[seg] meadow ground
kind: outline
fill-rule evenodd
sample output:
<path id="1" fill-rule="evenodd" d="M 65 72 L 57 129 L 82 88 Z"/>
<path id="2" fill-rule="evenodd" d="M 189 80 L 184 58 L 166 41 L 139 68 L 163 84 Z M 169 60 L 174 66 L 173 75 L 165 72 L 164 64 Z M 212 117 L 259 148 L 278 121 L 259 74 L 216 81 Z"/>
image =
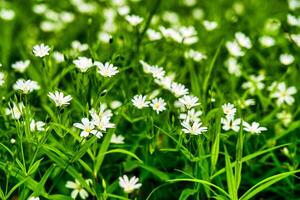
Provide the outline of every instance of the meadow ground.
<path id="1" fill-rule="evenodd" d="M 0 1 L 0 199 L 40 200 L 44 199 L 61 200 L 75 199 L 198 200 L 208 199 L 237 200 L 259 199 L 264 200 L 300 200 L 299 161 L 300 100 L 299 96 L 300 82 L 299 62 L 300 58 L 300 0 L 209 0 L 63 0 L 44 1 L 24 0 Z"/>

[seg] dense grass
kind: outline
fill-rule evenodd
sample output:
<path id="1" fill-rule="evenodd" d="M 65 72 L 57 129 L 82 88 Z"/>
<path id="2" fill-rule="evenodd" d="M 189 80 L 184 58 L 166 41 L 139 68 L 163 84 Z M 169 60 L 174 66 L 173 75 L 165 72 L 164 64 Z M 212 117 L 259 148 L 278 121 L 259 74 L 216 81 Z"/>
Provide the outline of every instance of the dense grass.
<path id="1" fill-rule="evenodd" d="M 72 199 L 70 181 L 77 181 L 78 199 L 181 199 L 221 199 L 245 200 L 250 199 L 299 199 L 300 188 L 299 179 L 299 140 L 300 120 L 299 94 L 295 91 L 300 89 L 299 54 L 300 40 L 297 36 L 300 26 L 299 9 L 292 6 L 298 1 L 270 0 L 257 0 L 241 1 L 225 0 L 203 1 L 182 0 L 178 1 L 164 0 L 122 0 L 76 1 L 0 1 L 0 123 L 0 199 L 54 199 L 63 200 Z M 189 121 L 185 115 L 191 108 L 179 104 L 185 94 L 178 94 L 164 82 L 167 76 L 173 82 L 180 83 L 188 89 L 188 94 L 198 98 L 200 104 L 190 106 L 203 113 Z M 120 185 L 119 176 L 138 177 L 141 185 L 129 192 Z M 66 104 L 58 107 L 48 93 L 58 91 L 73 98 Z M 20 79 L 36 81 L 39 87 L 28 93 L 24 87 L 18 90 L 14 84 Z M 82 118 L 89 118 L 93 131 L 85 138 L 79 127 Z M 146 95 L 149 104 L 140 110 L 132 100 L 135 95 Z M 199 133 L 184 129 L 184 122 L 191 124 L 200 122 L 204 129 Z M 49 46 L 50 51 L 39 57 L 33 47 L 42 43 Z M 108 76 L 106 71 L 99 72 L 107 61 L 119 70 Z M 135 26 L 126 14 L 140 16 L 143 20 Z M 262 130 L 250 131 L 246 123 L 258 122 Z M 15 62 L 29 60 L 27 68 L 20 73 L 20 64 L 16 66 Z M 226 129 L 224 120 L 235 120 L 236 131 L 232 126 Z M 117 135 L 124 136 L 124 141 L 117 144 L 110 141 Z M 205 24 L 205 19 L 217 24 L 211 31 Z M 154 98 L 162 98 L 166 105 L 155 104 Z M 280 93 L 281 82 L 285 84 L 288 91 Z M 262 41 L 262 36 L 269 36 L 272 44 Z M 91 58 L 76 65 L 78 57 Z M 166 73 L 154 72 L 156 65 L 161 67 Z M 155 30 L 156 39 L 149 36 L 149 30 Z M 184 30 L 187 36 L 183 37 L 183 26 L 195 29 Z M 233 40 L 240 50 L 229 45 Z M 87 70 L 79 69 L 90 62 Z M 285 102 L 278 102 L 284 98 L 279 95 L 287 95 Z M 101 112 L 103 106 L 112 111 Z M 243 33 L 241 41 L 237 37 L 239 32 Z M 227 104 L 235 106 L 226 111 Z M 33 119 L 41 123 L 34 126 Z M 162 111 L 154 110 L 159 105 Z M 95 124 L 98 116 L 100 125 Z M 226 112 L 235 112 L 232 116 Z"/>

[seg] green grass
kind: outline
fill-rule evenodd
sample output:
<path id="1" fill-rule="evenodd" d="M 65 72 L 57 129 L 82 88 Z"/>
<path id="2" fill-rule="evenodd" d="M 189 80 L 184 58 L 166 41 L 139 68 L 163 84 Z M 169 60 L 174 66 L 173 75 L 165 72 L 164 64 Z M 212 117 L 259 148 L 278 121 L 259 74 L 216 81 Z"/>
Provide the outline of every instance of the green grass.
<path id="1" fill-rule="evenodd" d="M 28 199 L 33 196 L 42 199 L 64 200 L 71 199 L 72 190 L 66 187 L 67 181 L 77 181 L 81 188 L 89 194 L 88 199 L 145 199 L 149 200 L 166 199 L 192 200 L 213 199 L 224 200 L 273 199 L 299 199 L 300 188 L 299 179 L 299 142 L 298 135 L 300 128 L 299 92 L 291 95 L 295 102 L 279 105 L 272 95 L 274 91 L 267 90 L 275 82 L 284 82 L 288 88 L 293 86 L 300 91 L 299 45 L 291 39 L 293 34 L 299 34 L 300 21 L 294 26 L 287 22 L 287 14 L 300 17 L 299 9 L 291 9 L 286 1 L 272 0 L 268 1 L 258 0 L 240 1 L 234 0 L 196 1 L 194 5 L 188 5 L 192 0 L 169 1 L 157 0 L 131 0 L 117 1 L 109 0 L 89 1 L 92 11 L 82 12 L 84 5 L 76 6 L 74 1 L 0 1 L 0 86 L 0 199 Z M 141 59 L 150 65 L 163 67 L 166 76 L 173 76 L 172 82 L 182 83 L 191 94 L 199 99 L 200 104 L 193 108 L 203 113 L 199 118 L 207 131 L 197 135 L 184 132 L 180 113 L 188 113 L 175 106 L 180 98 L 156 82 L 155 78 L 143 70 Z M 85 138 L 80 136 L 81 130 L 73 126 L 84 118 L 92 119 L 91 108 L 99 112 L 100 105 L 105 105 L 113 112 L 110 121 L 116 126 L 102 131 L 103 137 L 99 138 L 91 134 Z M 232 75 L 225 62 L 231 55 L 227 46 L 229 41 L 234 41 L 236 32 L 242 32 L 250 39 L 252 47 L 248 49 L 239 44 L 245 55 L 235 58 L 241 67 L 240 76 Z M 101 76 L 94 64 L 85 72 L 79 72 L 73 61 L 80 57 L 86 57 L 103 63 L 108 62 L 117 67 L 118 73 L 110 77 Z M 149 106 L 140 110 L 133 105 L 132 98 L 138 94 L 146 95 L 149 102 L 156 97 L 164 98 L 167 108 L 158 114 Z M 241 118 L 238 131 L 226 130 L 221 121 L 226 117 L 222 107 L 225 103 L 232 103 L 236 109 L 234 119 Z M 174 28 L 176 36 L 182 27 L 195 27 L 192 35 L 179 41 L 164 35 L 161 27 Z M 119 184 L 119 176 L 138 177 L 142 186 L 127 194 Z M 21 78 L 36 81 L 40 88 L 27 94 L 15 90 L 13 85 Z M 48 92 L 60 91 L 73 97 L 69 105 L 58 108 L 48 96 Z M 131 25 L 120 13 L 118 2 L 124 3 L 132 14 L 142 17 L 143 21 L 137 26 Z M 243 128 L 243 122 L 257 122 L 268 129 L 259 134 L 253 134 Z M 12 108 L 14 103 L 23 102 L 24 106 L 19 120 L 7 114 L 7 108 Z M 34 46 L 42 43 L 50 47 L 49 55 L 37 58 L 32 51 Z M 243 83 L 254 84 L 253 75 L 264 75 L 263 88 L 255 85 L 250 89 L 245 89 Z M 11 67 L 19 60 L 29 60 L 30 64 L 22 74 Z M 186 55 L 190 49 L 203 53 L 207 58 L 198 61 Z M 276 43 L 270 47 L 266 47 L 260 43 L 261 36 L 271 36 Z M 293 55 L 295 61 L 285 66 L 279 56 L 285 53 Z M 33 130 L 31 124 L 32 120 L 45 122 L 44 130 Z M 203 24 L 204 20 L 214 21 L 219 25 L 209 32 Z M 124 144 L 110 143 L 115 134 L 125 137 Z M 283 111 L 290 113 L 290 122 L 286 123 L 277 115 Z M 161 38 L 153 41 L 149 36 L 149 28 L 157 31 Z M 83 51 L 78 51 L 74 46 L 74 40 L 89 46 Z M 238 102 L 253 98 L 256 104 L 244 107 Z M 56 51 L 61 52 L 65 60 L 58 62 L 54 57 Z M 110 33 L 106 40 L 99 39 L 99 33 Z M 192 37 L 199 39 L 196 43 L 186 44 Z M 45 22 L 52 23 L 51 30 L 46 31 Z M 12 10 L 14 14 L 10 20 L 7 10 Z M 116 102 L 121 103 L 116 109 L 112 104 Z M 36 5 L 47 5 L 44 10 Z"/>

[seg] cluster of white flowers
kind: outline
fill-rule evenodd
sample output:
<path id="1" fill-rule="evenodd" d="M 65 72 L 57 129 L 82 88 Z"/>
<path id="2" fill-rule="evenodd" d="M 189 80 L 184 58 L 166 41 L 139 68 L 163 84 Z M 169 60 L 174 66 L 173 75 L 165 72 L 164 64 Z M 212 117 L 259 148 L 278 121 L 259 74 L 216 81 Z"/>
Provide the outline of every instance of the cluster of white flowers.
<path id="1" fill-rule="evenodd" d="M 97 61 L 93 62 L 91 58 L 84 57 L 80 57 L 76 59 L 72 62 L 76 65 L 74 66 L 80 70 L 80 72 L 85 72 L 92 67 L 95 66 L 98 68 L 97 72 L 104 77 L 111 77 L 115 75 L 119 72 L 118 68 L 112 64 L 108 62 L 104 63 Z"/>
<path id="2" fill-rule="evenodd" d="M 166 73 L 162 67 L 152 66 L 145 62 L 141 60 L 140 63 L 142 64 L 144 72 L 148 74 L 151 74 L 157 84 L 163 88 L 170 91 L 177 99 L 176 103 L 182 112 L 179 117 L 182 121 L 181 123 L 183 132 L 188 133 L 194 135 L 198 135 L 203 133 L 207 131 L 207 127 L 203 126 L 199 116 L 203 113 L 202 112 L 194 108 L 200 105 L 198 97 L 189 94 L 189 90 L 183 84 L 173 81 L 174 77 L 175 76 L 171 75 L 165 76 Z M 146 97 L 141 95 L 137 95 L 132 101 L 135 106 L 139 108 L 147 107 L 150 101 L 146 101 Z M 162 104 L 166 105 L 162 98 L 157 99 L 153 99 L 151 105 L 154 110 Z"/>
<path id="3" fill-rule="evenodd" d="M 110 122 L 111 118 L 113 115 L 111 110 L 107 109 L 105 105 L 101 105 L 99 110 L 98 113 L 95 109 L 91 109 L 90 112 L 89 112 L 92 118 L 90 121 L 88 118 L 82 118 L 81 123 L 74 123 L 73 126 L 77 128 L 82 130 L 80 134 L 81 137 L 85 138 L 89 136 L 91 134 L 97 137 L 97 138 L 101 138 L 106 130 L 115 127 L 115 124 L 114 124 Z"/>
<path id="4" fill-rule="evenodd" d="M 247 123 L 249 122 L 242 121 L 242 119 L 240 118 L 236 118 L 235 120 L 235 115 L 237 110 L 234 105 L 230 103 L 227 103 L 221 106 L 225 115 L 225 118 L 222 117 L 221 119 L 222 129 L 226 131 L 227 131 L 231 130 L 235 132 L 239 132 L 241 128 L 239 127 L 243 126 L 243 130 L 248 132 L 252 134 L 259 134 L 263 131 L 265 131 L 268 129 L 264 127 L 260 127 L 260 124 L 257 122 L 252 122 L 252 124 Z"/>
<path id="5" fill-rule="evenodd" d="M 185 26 L 177 28 L 178 29 L 172 28 L 166 28 L 162 26 L 160 26 L 159 29 L 162 35 L 167 39 L 171 39 L 171 40 L 181 44 L 190 45 L 191 45 L 198 42 L 198 34 L 194 27 L 193 26 L 185 27 Z"/>

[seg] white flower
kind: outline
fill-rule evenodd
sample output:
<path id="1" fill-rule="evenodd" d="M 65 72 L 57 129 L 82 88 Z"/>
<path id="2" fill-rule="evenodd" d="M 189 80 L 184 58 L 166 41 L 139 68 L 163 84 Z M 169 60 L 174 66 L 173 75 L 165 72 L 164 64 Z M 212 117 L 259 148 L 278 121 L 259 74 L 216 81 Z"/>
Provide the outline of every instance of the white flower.
<path id="1" fill-rule="evenodd" d="M 195 28 L 191 26 L 187 27 L 181 27 L 179 28 L 179 32 L 183 40 L 182 39 L 183 44 L 190 45 L 195 43 L 198 42 L 197 32 Z"/>
<path id="2" fill-rule="evenodd" d="M 171 92 L 177 97 L 178 97 L 188 94 L 188 90 L 185 86 L 185 85 L 179 83 L 173 82 L 171 85 Z"/>
<path id="3" fill-rule="evenodd" d="M 179 99 L 179 102 L 184 105 L 187 109 L 190 109 L 196 106 L 200 105 L 198 97 L 196 97 L 192 95 L 185 95 Z"/>
<path id="4" fill-rule="evenodd" d="M 270 47 L 275 45 L 275 41 L 273 37 L 269 36 L 261 36 L 259 39 L 260 44 L 265 47 Z"/>
<path id="5" fill-rule="evenodd" d="M 210 31 L 214 30 L 218 27 L 218 23 L 214 21 L 212 21 L 204 20 L 203 23 L 204 28 L 208 31 Z"/>
<path id="6" fill-rule="evenodd" d="M 222 107 L 223 111 L 226 116 L 226 118 L 231 119 L 233 119 L 236 112 L 236 109 L 233 104 L 229 103 L 225 103 L 227 104 L 223 104 Z"/>
<path id="7" fill-rule="evenodd" d="M 39 199 L 41 198 L 32 196 L 27 199 L 29 200 L 41 200 Z"/>
<path id="8" fill-rule="evenodd" d="M 27 94 L 32 92 L 32 91 L 40 89 L 40 87 L 36 81 L 20 79 L 13 85 L 13 89 L 16 90 L 20 90 L 22 93 Z"/>
<path id="9" fill-rule="evenodd" d="M 295 100 L 293 96 L 292 95 L 296 94 L 297 90 L 294 86 L 290 87 L 287 88 L 285 83 L 283 82 L 279 83 L 278 84 L 276 90 L 276 91 L 271 94 L 272 99 L 273 98 L 277 98 L 277 103 L 279 106 L 285 103 L 289 105 L 291 105 L 293 104 Z"/>
<path id="10" fill-rule="evenodd" d="M 148 97 L 141 95 L 135 95 L 132 100 L 133 105 L 139 109 L 141 109 L 147 107 L 148 107 L 150 102 L 145 100 L 147 99 L 146 98 Z"/>
<path id="11" fill-rule="evenodd" d="M 53 100 L 55 104 L 57 107 L 61 107 L 65 105 L 69 105 L 71 100 L 72 100 L 72 97 L 70 95 L 64 96 L 64 94 L 62 92 L 56 91 L 54 93 L 50 92 L 48 93 L 48 97 Z"/>
<path id="12" fill-rule="evenodd" d="M 0 12 L 0 18 L 2 18 L 4 20 L 9 21 L 13 19 L 14 19 L 15 15 L 15 14 L 14 10 L 8 9 L 1 9 Z"/>
<path id="13" fill-rule="evenodd" d="M 122 187 L 124 191 L 124 192 L 129 193 L 133 192 L 134 190 L 138 189 L 143 185 L 140 183 L 138 183 L 139 180 L 140 179 L 134 176 L 129 179 L 127 175 L 123 175 L 122 177 L 119 177 L 119 183 L 120 187 Z"/>
<path id="14" fill-rule="evenodd" d="M 241 57 L 245 55 L 245 54 L 239 45 L 236 41 L 230 41 L 226 42 L 226 47 L 230 54 L 235 57 Z"/>
<path id="15" fill-rule="evenodd" d="M 33 118 L 30 123 L 30 130 L 33 131 L 45 131 L 45 127 L 44 129 L 45 123 L 41 121 L 35 121 Z"/>
<path id="16" fill-rule="evenodd" d="M 30 63 L 30 61 L 28 60 L 24 60 L 26 61 L 18 61 L 13 64 L 12 63 L 12 68 L 21 73 L 22 73 L 29 67 Z"/>
<path id="17" fill-rule="evenodd" d="M 81 137 L 85 137 L 84 138 L 89 136 L 89 134 L 93 134 L 94 135 L 98 138 L 100 138 L 104 135 L 102 133 L 96 130 L 95 131 L 95 127 L 93 123 L 94 122 L 89 121 L 89 119 L 87 118 L 82 118 L 81 123 L 74 123 L 73 126 L 82 130 L 81 134 L 80 135 Z"/>
<path id="18" fill-rule="evenodd" d="M 57 63 L 61 63 L 64 62 L 64 55 L 61 53 L 57 51 L 55 51 L 55 53 L 54 51 L 52 55 L 54 59 Z"/>
<path id="19" fill-rule="evenodd" d="M 294 26 L 295 26 L 299 27 L 300 25 L 300 19 L 295 16 L 294 16 L 290 14 L 288 14 L 287 17 L 287 21 L 289 25 Z"/>
<path id="20" fill-rule="evenodd" d="M 265 76 L 264 75 L 260 75 L 256 76 L 255 75 L 251 75 L 249 78 L 249 81 L 246 82 L 242 84 L 242 88 L 245 89 L 249 89 L 250 94 L 254 94 L 256 90 L 262 90 L 265 86 L 266 85 L 262 82 L 265 78 Z"/>
<path id="21" fill-rule="evenodd" d="M 165 73 L 164 69 L 162 67 L 154 66 L 150 66 L 150 68 L 148 68 L 149 72 L 152 74 L 153 78 L 162 79 L 164 77 Z"/>
<path id="22" fill-rule="evenodd" d="M 140 24 L 143 20 L 144 19 L 136 15 L 128 15 L 126 16 L 125 17 L 126 21 L 133 26 L 136 26 Z"/>
<path id="23" fill-rule="evenodd" d="M 119 72 L 117 67 L 113 66 L 114 65 L 108 62 L 104 63 L 104 64 L 100 62 L 96 61 L 96 62 L 93 63 L 98 67 L 98 73 L 105 77 L 111 77 L 118 73 Z"/>
<path id="24" fill-rule="evenodd" d="M 24 108 L 25 108 L 23 103 L 21 102 L 17 104 L 13 102 L 13 105 L 8 108 L 6 108 L 5 113 L 6 111 L 6 115 L 11 115 L 12 118 L 17 120 L 20 119 L 21 115 L 22 116 Z"/>
<path id="25" fill-rule="evenodd" d="M 191 122 L 184 120 L 181 124 L 183 127 L 182 131 L 185 133 L 195 135 L 199 135 L 205 132 L 207 132 L 208 128 L 207 127 L 203 127 L 201 122 L 195 121 L 196 122 Z"/>
<path id="26" fill-rule="evenodd" d="M 117 100 L 115 100 L 110 103 L 110 107 L 113 109 L 116 109 L 120 107 L 121 105 L 122 107 L 122 102 Z"/>
<path id="27" fill-rule="evenodd" d="M 93 62 L 91 58 L 83 57 L 79 57 L 79 58 L 73 61 L 73 64 L 74 62 L 76 68 L 78 68 L 81 72 L 85 72 L 90 68 L 93 66 Z"/>
<path id="28" fill-rule="evenodd" d="M 111 116 L 106 114 L 109 114 L 105 111 L 103 114 L 101 111 L 98 113 L 94 112 L 90 112 L 90 113 L 92 117 L 92 122 L 96 127 L 99 131 L 104 132 L 107 130 L 105 129 L 114 128 L 116 124 L 110 123 Z M 110 109 L 109 111 L 111 112 Z"/>
<path id="29" fill-rule="evenodd" d="M 88 44 L 83 43 L 85 44 L 83 44 L 76 40 L 72 42 L 71 45 L 72 49 L 76 51 L 81 52 L 88 50 L 88 46 L 89 48 Z"/>
<path id="30" fill-rule="evenodd" d="M 152 29 L 148 29 L 147 32 L 146 31 L 148 37 L 150 41 L 160 40 L 162 37 L 160 33 Z"/>
<path id="31" fill-rule="evenodd" d="M 290 36 L 292 41 L 294 41 L 299 48 L 300 46 L 300 34 L 291 34 Z"/>
<path id="32" fill-rule="evenodd" d="M 294 10 L 295 10 L 300 7 L 300 3 L 299 0 L 288 0 L 288 3 L 289 9 Z"/>
<path id="33" fill-rule="evenodd" d="M 128 15 L 130 11 L 130 8 L 127 6 L 120 6 L 122 7 L 118 7 L 118 13 L 122 16 Z"/>
<path id="34" fill-rule="evenodd" d="M 260 124 L 257 122 L 252 122 L 251 126 L 249 123 L 245 122 L 243 122 L 244 130 L 248 132 L 253 134 L 256 133 L 254 134 L 259 134 L 263 131 L 265 131 L 268 129 L 265 127 L 260 127 Z"/>
<path id="35" fill-rule="evenodd" d="M 118 135 L 118 136 L 115 134 L 113 134 L 110 142 L 116 144 L 124 144 L 124 139 L 125 139 L 122 135 Z"/>
<path id="36" fill-rule="evenodd" d="M 238 32 L 236 33 L 235 34 L 235 38 L 239 44 L 241 46 L 245 48 L 250 49 L 252 46 L 251 40 L 243 33 L 242 32 Z"/>
<path id="37" fill-rule="evenodd" d="M 98 38 L 101 42 L 105 43 L 109 43 L 112 38 L 111 34 L 110 34 L 106 32 L 99 32 L 98 34 Z"/>
<path id="38" fill-rule="evenodd" d="M 183 38 L 181 34 L 177 31 L 171 28 L 167 28 L 160 26 L 159 28 L 163 36 L 168 39 L 169 38 L 173 40 L 178 43 L 182 43 L 183 42 Z"/>
<path id="39" fill-rule="evenodd" d="M 165 76 L 160 79 L 157 78 L 154 80 L 155 82 L 156 83 L 165 89 L 170 90 L 171 90 L 171 88 L 172 82 L 175 77 L 174 77 L 172 73 L 171 75 Z"/>
<path id="40" fill-rule="evenodd" d="M 232 57 L 228 58 L 225 62 L 225 66 L 229 69 L 228 70 L 229 73 L 234 75 L 238 77 L 242 76 L 241 75 L 241 66 L 238 62 L 236 58 Z"/>
<path id="41" fill-rule="evenodd" d="M 151 102 L 150 106 L 151 106 L 154 111 L 156 111 L 157 115 L 159 112 L 165 111 L 163 110 L 166 110 L 166 104 L 164 100 L 165 99 L 159 98 L 154 98 Z"/>
<path id="42" fill-rule="evenodd" d="M 85 199 L 89 196 L 87 192 L 81 185 L 79 181 L 75 179 L 75 182 L 71 181 L 67 181 L 65 187 L 70 189 L 74 189 L 73 190 L 71 193 L 71 197 L 74 199 L 76 199 L 79 193 L 79 197 L 80 195 L 81 199 Z M 86 181 L 88 183 L 89 183 L 87 179 Z"/>
<path id="43" fill-rule="evenodd" d="M 5 77 L 4 73 L 0 72 L 0 86 L 1 86 L 5 83 L 5 79 L 4 81 Z"/>
<path id="44" fill-rule="evenodd" d="M 187 111 L 187 113 L 181 113 L 179 116 L 179 118 L 185 121 L 190 121 L 194 122 L 198 121 L 198 122 L 200 121 L 200 117 L 202 114 L 202 112 L 200 111 L 196 111 L 193 107 L 193 109 Z"/>
<path id="45" fill-rule="evenodd" d="M 232 130 L 236 132 L 238 132 L 240 130 L 241 120 L 242 119 L 238 118 L 234 120 L 235 119 L 225 118 L 221 118 L 221 123 L 223 126 L 222 125 L 223 130 L 227 131 L 231 129 Z"/>
<path id="46" fill-rule="evenodd" d="M 279 60 L 280 58 L 280 62 L 284 65 L 289 65 L 293 63 L 294 61 L 295 60 L 293 55 L 289 54 L 281 54 Z"/>
<path id="47" fill-rule="evenodd" d="M 287 127 L 292 121 L 292 114 L 286 111 L 283 111 L 279 113 L 275 116 L 283 123 L 283 125 Z"/>
<path id="48" fill-rule="evenodd" d="M 47 55 L 49 55 L 50 48 L 49 46 L 42 43 L 43 44 L 35 45 L 33 48 L 33 52 L 36 57 L 43 57 Z"/>
<path id="49" fill-rule="evenodd" d="M 192 49 L 188 50 L 190 51 L 186 51 L 184 55 L 185 55 L 185 57 L 189 59 L 189 58 L 197 62 L 201 62 L 199 61 L 206 59 L 207 57 L 206 55 L 198 51 L 196 51 Z"/>
<path id="50" fill-rule="evenodd" d="M 243 100 L 245 99 L 239 99 L 237 102 L 237 104 L 241 107 L 239 108 L 244 109 L 250 106 L 255 105 L 255 100 L 253 99 L 249 99 Z"/>

